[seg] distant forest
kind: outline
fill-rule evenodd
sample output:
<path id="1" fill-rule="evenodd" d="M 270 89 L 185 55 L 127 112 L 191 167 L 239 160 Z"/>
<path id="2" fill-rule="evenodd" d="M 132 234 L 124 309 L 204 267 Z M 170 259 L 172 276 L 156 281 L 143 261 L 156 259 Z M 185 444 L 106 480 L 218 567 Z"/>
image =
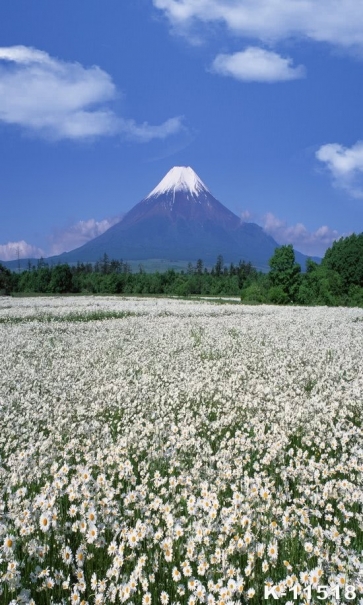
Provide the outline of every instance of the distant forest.
<path id="1" fill-rule="evenodd" d="M 178 272 L 173 269 L 162 272 L 147 273 L 140 264 L 138 272 L 132 272 L 128 263 L 120 260 L 109 259 L 106 253 L 97 263 L 80 263 L 75 266 L 64 264 L 50 266 L 41 258 L 35 267 L 30 265 L 24 272 L 12 272 L 0 264 L 0 295 L 14 295 L 23 293 L 64 294 L 118 294 L 194 296 L 239 296 L 244 303 L 258 303 L 343 306 L 363 306 L 363 233 L 339 239 L 326 252 L 320 265 L 308 259 L 304 273 L 296 262 L 292 245 L 278 246 L 269 262 L 270 271 L 266 274 L 256 270 L 251 263 L 242 260 L 237 264 L 225 264 L 222 256 L 218 256 L 215 265 L 209 269 L 205 267 L 202 259 L 188 265 L 187 270 Z"/>

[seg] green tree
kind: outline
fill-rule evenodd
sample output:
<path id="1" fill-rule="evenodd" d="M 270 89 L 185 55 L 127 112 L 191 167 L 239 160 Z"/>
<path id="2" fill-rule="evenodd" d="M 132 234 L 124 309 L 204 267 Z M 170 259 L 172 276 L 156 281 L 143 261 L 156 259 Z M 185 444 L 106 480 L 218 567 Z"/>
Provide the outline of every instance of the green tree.
<path id="1" fill-rule="evenodd" d="M 188 281 L 185 277 L 181 276 L 175 281 L 174 294 L 177 296 L 189 296 L 191 292 L 190 293 L 190 288 L 189 279 Z"/>
<path id="2" fill-rule="evenodd" d="M 300 283 L 300 278 L 301 268 L 299 264 L 295 262 L 295 256 L 292 244 L 290 244 L 276 248 L 274 254 L 269 261 L 270 270 L 269 275 L 270 284 L 274 287 L 278 287 L 285 293 L 288 298 L 288 302 L 296 302 Z"/>
<path id="3" fill-rule="evenodd" d="M 363 288 L 356 285 L 352 285 L 349 290 L 348 295 L 348 302 L 349 306 L 363 307 Z"/>
<path id="4" fill-rule="evenodd" d="M 244 261 L 240 261 L 238 266 L 236 269 L 238 277 L 238 285 L 240 289 L 247 286 L 251 283 L 257 279 L 257 270 L 253 267 L 251 261 L 247 262 L 243 260 Z"/>
<path id="5" fill-rule="evenodd" d="M 262 286 L 258 282 L 254 282 L 242 290 L 241 295 L 241 302 L 256 304 L 257 303 L 267 303 L 266 295 Z"/>
<path id="6" fill-rule="evenodd" d="M 288 294 L 286 293 L 281 285 L 276 285 L 278 286 L 273 286 L 269 289 L 268 294 L 268 299 L 272 304 L 283 305 L 290 303 Z"/>
<path id="7" fill-rule="evenodd" d="M 52 270 L 51 274 L 52 273 L 49 285 L 50 292 L 57 293 L 65 293 L 72 292 L 72 274 L 70 268 L 67 264 L 56 265 Z"/>
<path id="8" fill-rule="evenodd" d="M 355 285 L 363 288 L 363 233 L 358 235 L 354 234 L 345 238 L 341 238 L 333 243 L 332 247 L 327 250 L 322 261 L 322 265 L 328 269 L 335 271 L 341 276 L 344 290 L 347 294 L 351 285 Z"/>
<path id="9" fill-rule="evenodd" d="M 0 265 L 0 295 L 5 295 L 10 294 L 12 287 L 12 279 L 11 272 L 6 267 L 1 264 Z"/>
<path id="10" fill-rule="evenodd" d="M 153 274 L 151 274 L 149 285 L 149 293 L 154 294 L 159 294 L 163 292 L 162 283 L 162 278 L 161 273 L 157 272 Z"/>
<path id="11" fill-rule="evenodd" d="M 341 277 L 338 272 L 327 268 L 326 266 L 318 264 L 309 259 L 306 266 L 307 270 L 301 279 L 301 283 L 299 287 L 297 298 L 299 304 L 308 305 L 323 305 L 332 306 L 341 304 L 345 304 L 343 282 Z"/>
<path id="12" fill-rule="evenodd" d="M 105 252 L 100 261 L 101 273 L 106 274 L 108 274 L 110 271 L 110 262 L 107 253 L 106 254 Z"/>
<path id="13" fill-rule="evenodd" d="M 193 262 L 188 262 L 187 269 L 187 274 L 189 275 L 193 275 L 195 271 L 194 267 L 192 263 Z"/>
<path id="14" fill-rule="evenodd" d="M 218 278 L 222 273 L 224 268 L 224 260 L 222 255 L 218 255 L 215 267 L 214 268 L 215 274 Z"/>
<path id="15" fill-rule="evenodd" d="M 198 259 L 196 263 L 196 270 L 195 270 L 198 275 L 202 275 L 203 271 L 203 261 L 202 259 Z"/>
<path id="16" fill-rule="evenodd" d="M 49 291 L 49 285 L 51 278 L 51 271 L 47 265 L 46 267 L 43 263 L 36 272 L 36 283 L 35 290 L 38 292 L 44 293 Z"/>

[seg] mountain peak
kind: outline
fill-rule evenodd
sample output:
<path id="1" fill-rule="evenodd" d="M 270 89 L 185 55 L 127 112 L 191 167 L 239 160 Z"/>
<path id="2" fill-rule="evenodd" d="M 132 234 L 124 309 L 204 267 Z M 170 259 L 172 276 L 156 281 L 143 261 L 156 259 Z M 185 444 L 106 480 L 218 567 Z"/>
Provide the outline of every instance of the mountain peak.
<path id="1" fill-rule="evenodd" d="M 171 191 L 175 193 L 177 191 L 184 191 L 192 194 L 193 195 L 197 195 L 203 191 L 209 192 L 207 187 L 194 171 L 191 167 L 179 166 L 175 166 L 170 170 L 153 190 L 149 194 L 146 199 L 151 197 L 160 195 Z"/>

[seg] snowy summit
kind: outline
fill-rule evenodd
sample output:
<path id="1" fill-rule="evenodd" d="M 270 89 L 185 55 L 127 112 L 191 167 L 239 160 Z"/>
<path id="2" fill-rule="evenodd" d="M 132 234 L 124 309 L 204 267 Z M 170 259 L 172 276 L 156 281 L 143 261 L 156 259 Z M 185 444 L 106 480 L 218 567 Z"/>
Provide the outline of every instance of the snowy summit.
<path id="1" fill-rule="evenodd" d="M 153 190 L 149 194 L 146 199 L 151 197 L 160 195 L 169 192 L 184 191 L 196 196 L 203 191 L 209 192 L 207 187 L 194 171 L 191 167 L 180 166 L 176 166 L 171 169 Z"/>

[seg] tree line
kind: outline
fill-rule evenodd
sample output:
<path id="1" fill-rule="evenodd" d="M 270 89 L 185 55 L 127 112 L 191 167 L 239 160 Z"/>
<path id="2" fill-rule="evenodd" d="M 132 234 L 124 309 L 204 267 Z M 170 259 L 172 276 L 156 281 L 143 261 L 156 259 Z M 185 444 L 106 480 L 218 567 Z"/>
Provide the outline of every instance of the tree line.
<path id="1" fill-rule="evenodd" d="M 21 273 L 11 272 L 3 267 L 2 272 L 3 277 L 0 283 L 0 288 L 7 293 L 49 293 L 60 294 L 73 293 L 106 294 L 160 294 L 181 296 L 198 295 L 238 295 L 248 279 L 252 279 L 258 273 L 250 262 L 241 261 L 237 264 L 232 263 L 226 268 L 222 256 L 218 256 L 216 264 L 209 270 L 199 258 L 195 264 L 190 262 L 185 270 L 179 272 L 172 269 L 162 272 L 147 273 L 141 264 L 137 272 L 132 272 L 130 265 L 126 262 L 111 259 L 105 254 L 97 263 L 79 263 L 73 267 L 63 263 L 50 267 L 43 259 L 39 260 L 37 266 L 30 267 Z"/>
<path id="2" fill-rule="evenodd" d="M 242 260 L 237 264 L 225 264 L 222 255 L 218 256 L 215 265 L 210 268 L 206 268 L 201 258 L 195 264 L 189 263 L 185 271 L 170 269 L 164 272 L 147 273 L 141 264 L 137 272 L 133 272 L 129 264 L 121 260 L 109 259 L 106 253 L 97 263 L 78 263 L 75 267 L 64 264 L 50 266 L 41 258 L 37 264 L 20 273 L 10 271 L 0 264 L 0 294 L 30 293 L 59 294 L 73 293 L 96 294 L 119 294 L 195 296 L 240 296 L 242 301 L 248 303 L 266 303 L 279 304 L 363 306 L 363 233 L 339 239 L 326 252 L 320 265 L 308 258 L 304 273 L 296 260 L 292 244 L 277 247 L 269 262 L 269 273 L 260 272 L 249 262 Z"/>

